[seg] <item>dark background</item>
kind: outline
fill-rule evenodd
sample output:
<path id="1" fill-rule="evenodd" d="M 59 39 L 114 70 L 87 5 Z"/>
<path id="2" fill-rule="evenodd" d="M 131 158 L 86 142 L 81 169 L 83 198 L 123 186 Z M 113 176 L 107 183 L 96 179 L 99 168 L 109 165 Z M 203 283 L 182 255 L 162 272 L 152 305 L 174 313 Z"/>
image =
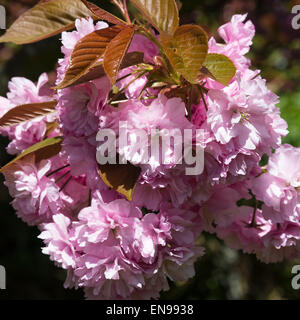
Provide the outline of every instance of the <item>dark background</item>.
<path id="1" fill-rule="evenodd" d="M 217 37 L 217 28 L 229 20 L 234 13 L 249 13 L 249 18 L 254 22 L 257 32 L 251 52 L 249 56 L 253 62 L 253 68 L 262 70 L 262 76 L 268 80 L 268 86 L 281 97 L 282 116 L 289 122 L 290 135 L 284 141 L 300 147 L 300 31 L 293 30 L 291 24 L 291 8 L 300 1 L 260 0 L 230 0 L 226 1 L 214 0 L 182 0 L 181 23 L 197 23 L 204 27 L 208 33 Z M 162 294 L 162 299 L 300 299 L 300 291 L 293 290 L 291 286 L 291 267 L 300 262 L 295 261 L 269 265 L 258 262 L 255 257 L 231 250 L 215 237 L 206 234 L 199 240 L 206 246 L 206 255 L 199 260 L 196 266 L 197 275 L 186 284 L 180 283 L 172 285 L 170 291 Z M 35 228 L 29 227 L 18 218 L 9 204 L 11 200 L 0 176 L 0 265 L 6 266 L 7 278 L 7 290 L 0 290 L 0 299 L 82 299 L 83 295 L 81 291 L 65 290 L 63 286 L 65 271 L 55 266 L 41 251 L 42 242 L 37 237 L 39 231 Z M 41 72 L 49 72 L 51 77 L 55 77 L 54 69 L 57 58 L 61 56 L 60 49 L 59 36 L 39 43 L 25 46 L 5 45 L 0 44 L 0 95 L 6 95 L 8 80 L 14 76 L 24 76 L 36 82 Z M 0 4 L 7 8 L 7 22 L 8 26 L 25 10 L 38 2 L 30 0 L 6 1 L 0 0 Z M 4 150 L 9 141 L 0 137 L 0 161 L 1 165 L 11 160 Z M 93 1 L 104 8 L 118 14 L 108 0 Z"/>

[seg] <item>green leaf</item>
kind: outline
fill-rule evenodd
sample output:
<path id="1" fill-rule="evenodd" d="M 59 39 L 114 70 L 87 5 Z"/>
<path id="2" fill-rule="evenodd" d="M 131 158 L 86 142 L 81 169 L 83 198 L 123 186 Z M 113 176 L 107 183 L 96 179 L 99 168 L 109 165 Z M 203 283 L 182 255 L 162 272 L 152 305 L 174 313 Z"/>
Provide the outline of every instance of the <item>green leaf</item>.
<path id="1" fill-rule="evenodd" d="M 133 196 L 135 186 L 139 178 L 141 172 L 140 168 L 135 166 L 130 163 L 125 164 L 111 164 L 99 165 L 99 173 L 102 179 L 106 185 L 115 190 L 126 197 L 130 202 Z"/>
<path id="2" fill-rule="evenodd" d="M 85 74 L 82 76 L 77 80 L 68 86 L 73 86 L 87 82 L 93 80 L 98 79 L 106 75 L 103 64 L 102 62 L 99 62 Z M 135 65 L 142 63 L 144 60 L 144 54 L 141 52 L 132 52 L 126 54 L 121 64 L 120 69 L 122 69 Z"/>
<path id="3" fill-rule="evenodd" d="M 179 15 L 177 5 L 175 0 L 131 0 L 132 3 L 155 28 L 162 33 L 166 33 L 170 35 L 174 35 L 173 34 L 179 25 Z"/>
<path id="4" fill-rule="evenodd" d="M 116 81 L 122 62 L 128 49 L 130 45 L 135 32 L 134 28 L 128 27 L 120 32 L 108 45 L 105 51 L 103 63 L 105 72 L 110 79 L 112 85 L 114 85 Z"/>
<path id="5" fill-rule="evenodd" d="M 198 75 L 205 60 L 208 52 L 208 39 L 205 31 L 200 27 L 196 25 L 183 25 L 178 28 L 175 32 L 173 36 L 161 35 L 161 40 L 163 45 L 165 49 L 166 54 L 169 59 L 171 64 L 175 70 L 187 80 L 192 83 L 196 84 Z"/>
<path id="6" fill-rule="evenodd" d="M 98 18 L 102 20 L 104 20 L 113 24 L 126 26 L 127 24 L 126 22 L 122 20 L 108 12 L 92 3 L 85 0 L 82 0 L 82 1 L 91 12 Z"/>
<path id="7" fill-rule="evenodd" d="M 31 120 L 35 118 L 47 115 L 56 112 L 55 108 L 57 104 L 56 100 L 53 101 L 21 105 L 15 107 L 11 109 L 1 117 L 0 122 L 0 128 L 4 128 L 8 126 L 19 124 L 23 122 Z"/>
<path id="8" fill-rule="evenodd" d="M 49 1 L 43 1 L 39 3 L 31 9 L 27 11 L 18 18 L 0 39 L 0 42 L 13 42 L 17 44 L 25 44 L 35 42 L 55 35 L 67 30 L 73 29 L 75 25 L 75 20 L 78 18 L 83 18 L 93 16 L 93 14 L 81 0 L 53 0 Z"/>
<path id="9" fill-rule="evenodd" d="M 217 81 L 226 86 L 227 86 L 235 75 L 236 71 L 236 68 L 233 62 L 229 58 L 224 55 L 220 54 L 219 54 L 212 53 L 208 54 L 204 63 L 204 65 L 213 76 L 213 77 Z"/>
<path id="10" fill-rule="evenodd" d="M 4 166 L 0 169 L 0 173 L 1 173 L 8 169 L 18 161 L 29 155 L 35 155 L 35 160 L 36 162 L 53 157 L 61 151 L 61 144 L 64 138 L 60 137 L 56 137 L 52 138 L 46 139 L 30 147 L 18 156 L 13 160 Z"/>
<path id="11" fill-rule="evenodd" d="M 67 71 L 63 80 L 55 89 L 62 89 L 73 84 L 77 80 L 86 74 L 94 67 L 99 64 L 99 60 L 103 55 L 107 46 L 110 42 L 121 30 L 121 26 L 111 26 L 113 27 L 106 28 L 99 30 L 94 31 L 83 38 L 77 43 L 71 55 L 70 60 L 70 65 Z"/>

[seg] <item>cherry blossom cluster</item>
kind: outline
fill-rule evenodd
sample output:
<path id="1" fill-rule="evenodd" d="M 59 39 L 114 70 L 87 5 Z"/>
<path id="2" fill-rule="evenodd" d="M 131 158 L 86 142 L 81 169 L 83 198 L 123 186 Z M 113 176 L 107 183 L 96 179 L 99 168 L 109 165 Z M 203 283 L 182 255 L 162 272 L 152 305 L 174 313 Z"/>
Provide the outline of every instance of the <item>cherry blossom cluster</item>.
<path id="1" fill-rule="evenodd" d="M 281 144 L 281 139 L 288 134 L 286 122 L 280 117 L 277 96 L 267 88 L 266 83 L 257 70 L 250 69 L 252 63 L 245 55 L 249 52 L 255 32 L 254 25 L 243 15 L 235 15 L 229 22 L 219 28 L 218 33 L 225 43 L 219 44 L 213 37 L 209 41 L 209 52 L 223 54 L 232 60 L 238 72 L 227 87 L 212 79 L 206 79 L 207 92 L 199 103 L 191 105 L 191 118 L 187 117 L 186 105 L 180 97 L 170 97 L 154 88 L 142 92 L 148 80 L 145 75 L 135 79 L 132 73 L 134 66 L 121 70 L 116 85 L 118 90 L 124 89 L 125 100 L 115 107 L 110 104 L 110 82 L 107 76 L 60 90 L 53 97 L 58 101 L 55 114 L 16 125 L 2 131 L 11 141 L 7 148 L 8 153 L 17 155 L 46 137 L 64 136 L 61 152 L 52 158 L 36 163 L 34 156 L 26 157 L 5 172 L 6 184 L 13 199 L 12 204 L 18 216 L 30 225 L 38 226 L 41 231 L 40 238 L 44 241 L 43 253 L 49 255 L 51 260 L 67 271 L 66 288 L 83 288 L 88 299 L 142 299 L 159 298 L 160 292 L 169 288 L 168 281 L 185 281 L 194 276 L 194 262 L 204 254 L 204 248 L 196 244 L 203 231 L 213 233 L 231 247 L 256 256 L 260 260 L 267 263 L 300 257 L 300 148 Z M 105 184 L 99 174 L 96 152 L 99 143 L 96 138 L 100 129 L 111 129 L 118 135 L 120 121 L 127 121 L 130 140 L 135 143 L 135 129 L 143 129 L 150 135 L 145 144 L 151 146 L 150 132 L 156 129 L 201 130 L 201 147 L 204 151 L 204 171 L 198 175 L 186 175 L 186 163 L 179 164 L 175 161 L 165 164 L 153 160 L 145 165 L 140 157 L 135 157 L 118 146 L 118 154 L 140 168 L 141 172 L 131 201 Z M 36 84 L 24 78 L 13 78 L 9 84 L 9 91 L 6 98 L 0 97 L 0 116 L 17 105 L 53 100 L 46 73 L 42 74 Z M 72 51 L 79 40 L 91 32 L 108 27 L 105 22 L 94 23 L 91 19 L 76 20 L 76 31 L 62 33 L 62 52 L 64 56 L 59 62 L 57 84 L 63 79 L 69 64 Z M 128 52 L 143 52 L 146 63 L 155 64 L 159 51 L 155 44 L 141 35 L 135 35 Z M 47 129 L 55 119 L 60 125 L 49 133 Z M 167 154 L 172 155 L 176 146 L 170 145 Z M 269 161 L 262 165 L 263 156 Z"/>

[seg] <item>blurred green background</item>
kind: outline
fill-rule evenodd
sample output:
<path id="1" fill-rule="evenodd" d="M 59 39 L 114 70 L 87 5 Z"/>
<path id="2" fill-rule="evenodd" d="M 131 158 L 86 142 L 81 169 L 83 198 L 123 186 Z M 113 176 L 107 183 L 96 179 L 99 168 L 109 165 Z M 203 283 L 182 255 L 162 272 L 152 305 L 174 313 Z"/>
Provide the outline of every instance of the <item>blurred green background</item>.
<path id="1" fill-rule="evenodd" d="M 253 68 L 260 69 L 263 77 L 267 79 L 269 88 L 280 96 L 282 115 L 288 122 L 290 134 L 284 141 L 300 148 L 300 30 L 293 30 L 291 24 L 291 8 L 300 1 L 261 0 L 230 0 L 226 1 L 214 0 L 182 0 L 181 23 L 198 23 L 217 38 L 217 27 L 228 21 L 233 14 L 248 12 L 250 19 L 254 22 L 257 31 L 252 49 L 249 55 L 253 62 Z M 206 234 L 200 239 L 206 245 L 206 255 L 196 263 L 197 275 L 186 284 L 179 283 L 171 285 L 171 291 L 162 294 L 162 299 L 300 299 L 300 292 L 291 288 L 291 269 L 294 264 L 300 264 L 300 260 L 268 265 L 258 262 L 255 257 L 231 250 L 214 237 Z M 39 233 L 36 228 L 30 228 L 17 217 L 9 203 L 11 201 L 1 175 L 0 188 L 0 265 L 6 266 L 7 276 L 7 290 L 0 290 L 0 299 L 82 299 L 83 295 L 81 291 L 63 289 L 63 282 L 65 278 L 65 272 L 53 264 L 41 251 L 42 242 L 36 237 Z M 51 77 L 55 77 L 54 69 L 57 59 L 61 56 L 58 36 L 29 46 L 0 45 L 0 95 L 6 95 L 8 80 L 14 76 L 23 76 L 35 81 L 42 72 L 49 72 Z M 39 1 L 25 0 L 0 1 L 0 5 L 6 6 L 9 26 L 19 15 Z M 0 137 L 0 163 L 4 164 L 10 159 L 5 150 L 8 140 Z M 104 8 L 118 14 L 108 0 L 93 1 Z"/>

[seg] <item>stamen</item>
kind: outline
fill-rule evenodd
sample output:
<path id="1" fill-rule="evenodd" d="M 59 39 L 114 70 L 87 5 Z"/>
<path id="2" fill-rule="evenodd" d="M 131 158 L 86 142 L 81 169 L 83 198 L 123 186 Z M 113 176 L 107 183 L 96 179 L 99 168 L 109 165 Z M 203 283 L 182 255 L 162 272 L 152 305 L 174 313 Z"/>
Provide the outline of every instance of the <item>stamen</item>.
<path id="1" fill-rule="evenodd" d="M 70 170 L 65 173 L 54 182 L 57 183 L 60 181 L 70 173 L 71 171 Z"/>
<path id="2" fill-rule="evenodd" d="M 89 193 L 88 205 L 91 206 L 92 196 L 92 191 L 90 188 Z"/>
<path id="3" fill-rule="evenodd" d="M 70 176 L 67 181 L 63 184 L 59 191 L 59 192 L 63 191 L 63 190 L 70 181 L 72 178 L 72 176 Z"/>
<path id="4" fill-rule="evenodd" d="M 46 177 L 49 177 L 58 172 L 70 166 L 69 164 L 66 165 L 57 169 L 46 175 Z"/>

